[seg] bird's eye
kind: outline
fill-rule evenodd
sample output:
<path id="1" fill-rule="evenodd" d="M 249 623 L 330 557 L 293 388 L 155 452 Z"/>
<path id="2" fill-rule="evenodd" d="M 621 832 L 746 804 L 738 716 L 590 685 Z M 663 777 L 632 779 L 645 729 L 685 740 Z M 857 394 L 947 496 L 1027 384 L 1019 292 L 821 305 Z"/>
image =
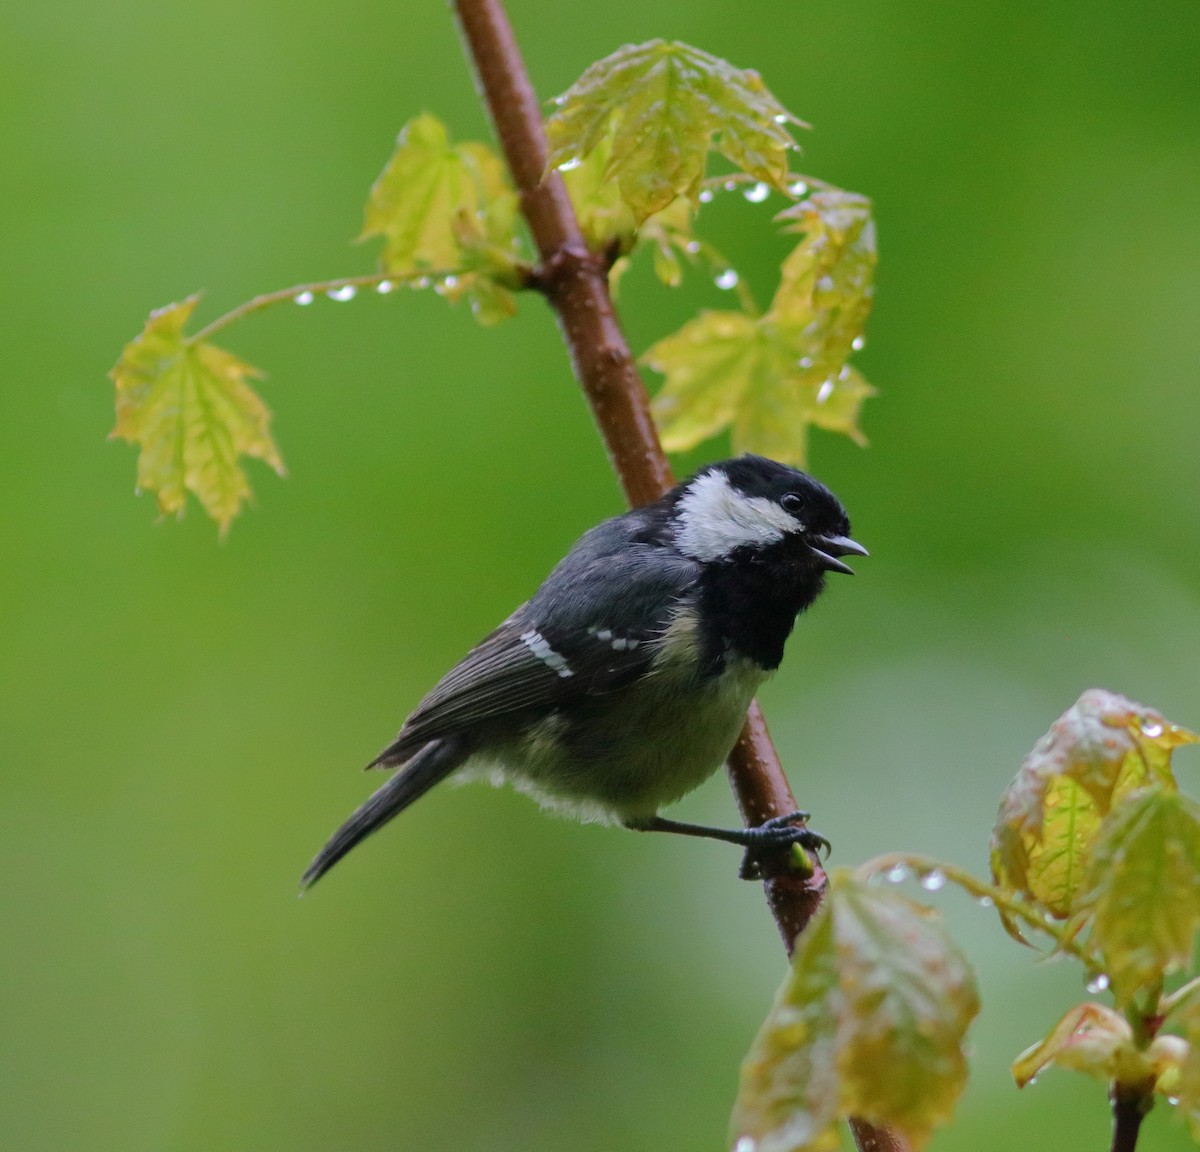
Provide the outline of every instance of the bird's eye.
<path id="1" fill-rule="evenodd" d="M 797 493 L 790 492 L 783 495 L 780 499 L 780 503 L 783 508 L 790 513 L 795 514 L 800 512 L 804 506 L 804 500 L 802 496 Z"/>

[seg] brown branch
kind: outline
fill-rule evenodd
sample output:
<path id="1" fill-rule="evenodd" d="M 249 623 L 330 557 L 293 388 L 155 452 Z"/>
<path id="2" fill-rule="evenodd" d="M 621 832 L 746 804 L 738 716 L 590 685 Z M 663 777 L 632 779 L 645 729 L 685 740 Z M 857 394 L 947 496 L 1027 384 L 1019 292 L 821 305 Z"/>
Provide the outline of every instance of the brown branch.
<path id="1" fill-rule="evenodd" d="M 554 309 L 579 380 L 587 396 L 614 466 L 631 506 L 651 502 L 673 485 L 673 478 L 650 417 L 645 393 L 608 294 L 605 264 L 588 250 L 561 177 L 554 171 L 544 176 L 548 155 L 540 108 L 500 0 L 457 0 L 454 4 L 487 106 L 521 198 L 521 205 L 542 261 L 537 280 Z"/>
<path id="2" fill-rule="evenodd" d="M 483 98 L 514 179 L 541 262 L 532 281 L 543 291 L 557 318 L 575 370 L 629 503 L 634 507 L 655 500 L 675 482 L 650 416 L 646 391 L 615 312 L 608 288 L 606 259 L 589 252 L 560 174 L 546 171 L 548 155 L 541 110 L 501 0 L 452 0 Z M 748 826 L 795 810 L 796 804 L 758 705 L 754 702 L 727 769 L 742 817 Z M 796 938 L 817 909 L 826 882 L 820 867 L 808 879 L 789 873 L 781 859 L 779 873 L 765 879 L 767 900 L 790 955 Z M 851 1126 L 862 1152 L 906 1152 L 907 1144 L 892 1133 L 855 1121 Z"/>
<path id="3" fill-rule="evenodd" d="M 1154 1083 L 1127 1084 L 1113 1083 L 1110 1093 L 1113 1121 L 1111 1152 L 1134 1152 L 1142 1122 L 1154 1104 Z"/>

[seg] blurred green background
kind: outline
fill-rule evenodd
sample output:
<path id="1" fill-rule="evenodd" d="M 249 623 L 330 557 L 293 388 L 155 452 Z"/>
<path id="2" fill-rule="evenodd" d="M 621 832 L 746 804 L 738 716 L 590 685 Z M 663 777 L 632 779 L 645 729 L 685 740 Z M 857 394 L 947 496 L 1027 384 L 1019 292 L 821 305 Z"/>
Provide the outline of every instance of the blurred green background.
<path id="1" fill-rule="evenodd" d="M 447 10 L 437 3 L 67 1 L 6 6 L 0 20 L 0 319 L 4 345 L 0 713 L 0 1148 L 20 1150 L 647 1150 L 720 1148 L 741 1058 L 783 972 L 783 956 L 757 887 L 738 882 L 733 850 L 557 822 L 507 791 L 441 788 L 299 901 L 295 881 L 314 850 L 369 789 L 359 770 L 443 669 L 523 598 L 582 529 L 619 509 L 619 495 L 573 382 L 551 316 L 534 298 L 511 325 L 482 332 L 463 310 L 411 294 L 269 311 L 221 341 L 271 374 L 265 386 L 291 479 L 252 466 L 257 502 L 222 543 L 201 513 L 158 525 L 150 498 L 133 498 L 135 452 L 104 440 L 113 420 L 106 371 L 151 308 L 203 287 L 202 321 L 260 290 L 371 268 L 373 251 L 351 247 L 365 194 L 408 116 L 434 110 L 463 138 L 487 133 Z M 538 91 L 549 97 L 618 44 L 665 35 L 758 69 L 783 102 L 811 122 L 803 169 L 876 198 L 882 258 L 876 310 L 859 364 L 883 393 L 865 411 L 869 451 L 817 432 L 811 467 L 842 496 L 871 555 L 805 619 L 764 702 L 797 792 L 845 864 L 897 847 L 932 852 L 982 871 L 995 800 L 1031 744 L 1086 686 L 1108 686 L 1200 727 L 1200 488 L 1196 444 L 1200 413 L 1200 9 L 1193 0 L 965 5 L 944 0 L 669 0 L 581 5 L 511 0 Z M 979 968 L 984 1001 L 969 1095 L 935 1149 L 1105 1147 L 1104 1088 L 1060 1072 L 1017 1094 L 1006 1063 L 1084 993 L 1076 973 L 1011 945 L 986 913 L 949 893 L 938 899 Z M 710 234 L 765 297 L 784 247 L 759 209 L 731 195 L 712 205 Z M 672 296 L 640 268 L 625 280 L 622 313 L 638 351 L 723 294 L 699 278 Z M 720 776 L 677 810 L 693 820 L 735 818 Z M 1188 1147 L 1181 1127 L 1159 1108 L 1145 1130 L 1146 1149 Z M 1178 767 L 1198 792 L 1196 751 L 1182 751 Z"/>

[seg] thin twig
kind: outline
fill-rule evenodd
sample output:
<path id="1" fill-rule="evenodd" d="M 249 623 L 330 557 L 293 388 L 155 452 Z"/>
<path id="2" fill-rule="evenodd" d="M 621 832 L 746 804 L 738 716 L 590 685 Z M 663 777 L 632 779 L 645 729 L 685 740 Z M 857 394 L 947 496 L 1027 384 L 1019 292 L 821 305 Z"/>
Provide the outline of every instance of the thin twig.
<path id="1" fill-rule="evenodd" d="M 885 874 L 897 868 L 922 878 L 938 872 L 945 880 L 953 882 L 978 901 L 988 902 L 1013 918 L 1022 920 L 1032 928 L 1051 937 L 1055 944 L 1054 953 L 1066 953 L 1078 959 L 1088 971 L 1089 976 L 1100 975 L 1099 961 L 1079 941 L 1079 928 L 1070 921 L 1062 922 L 1047 918 L 1044 913 L 997 887 L 981 881 L 965 870 L 934 858 L 912 853 L 894 852 L 875 857 L 856 867 L 855 872 L 859 878 L 868 879 Z"/>
<path id="2" fill-rule="evenodd" d="M 1192 1001 L 1200 991 L 1200 975 L 1182 985 L 1173 992 L 1160 1000 L 1158 1006 L 1158 1012 L 1164 1018 Z"/>
<path id="3" fill-rule="evenodd" d="M 306 296 L 314 300 L 320 296 L 349 289 L 374 288 L 389 285 L 396 288 L 417 284 L 435 283 L 451 277 L 464 275 L 464 269 L 453 269 L 448 271 L 415 273 L 402 276 L 381 272 L 296 285 L 256 296 L 217 318 L 188 338 L 188 344 L 201 342 L 248 315 L 280 303 L 293 302 Z"/>
<path id="4" fill-rule="evenodd" d="M 1134 1152 L 1142 1122 L 1154 1104 L 1153 1082 L 1125 1086 L 1115 1082 L 1109 1092 L 1113 1116 L 1113 1130 L 1111 1152 Z"/>
<path id="5" fill-rule="evenodd" d="M 574 367 L 629 503 L 635 507 L 655 500 L 673 484 L 673 477 L 650 416 L 647 394 L 609 296 L 605 261 L 589 252 L 560 174 L 547 170 L 548 153 L 541 111 L 501 0 L 452 0 L 482 94 L 514 180 L 540 259 L 539 282 L 557 318 Z M 796 803 L 758 706 L 754 702 L 727 769 L 744 822 L 751 826 L 796 810 Z M 767 900 L 789 953 L 818 905 L 827 879 L 819 867 L 807 878 L 788 872 L 783 864 L 779 873 L 765 879 Z M 907 1142 L 892 1133 L 856 1121 L 852 1128 L 863 1152 L 906 1152 Z"/>

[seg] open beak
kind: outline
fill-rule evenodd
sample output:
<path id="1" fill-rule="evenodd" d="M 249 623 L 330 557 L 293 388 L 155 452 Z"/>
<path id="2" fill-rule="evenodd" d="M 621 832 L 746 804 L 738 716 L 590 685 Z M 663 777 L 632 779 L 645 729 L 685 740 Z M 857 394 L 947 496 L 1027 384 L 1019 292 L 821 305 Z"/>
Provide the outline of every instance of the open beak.
<path id="1" fill-rule="evenodd" d="M 854 574 L 853 569 L 837 558 L 846 555 L 869 556 L 867 549 L 849 537 L 841 536 L 833 536 L 821 537 L 811 538 L 810 547 L 816 557 L 826 569 L 847 574 Z"/>

